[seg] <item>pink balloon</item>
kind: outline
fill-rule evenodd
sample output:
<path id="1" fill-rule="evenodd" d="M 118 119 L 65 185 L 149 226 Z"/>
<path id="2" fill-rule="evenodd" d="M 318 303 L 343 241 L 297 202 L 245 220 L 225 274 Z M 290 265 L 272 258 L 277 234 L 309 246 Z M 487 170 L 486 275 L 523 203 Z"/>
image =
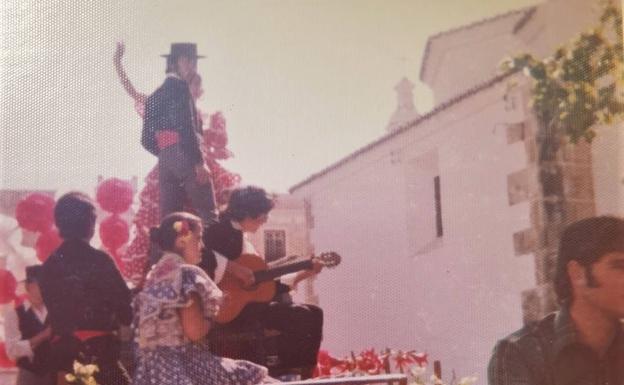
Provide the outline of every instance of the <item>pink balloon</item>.
<path id="1" fill-rule="evenodd" d="M 17 282 L 15 278 L 11 272 L 4 269 L 0 269 L 0 304 L 6 304 L 12 301 L 16 298 L 16 294 Z"/>
<path id="2" fill-rule="evenodd" d="M 41 233 L 38 238 L 35 244 L 35 248 L 38 259 L 43 262 L 61 245 L 62 241 L 58 233 L 57 229 L 53 227 L 45 232 Z"/>
<path id="3" fill-rule="evenodd" d="M 102 243 L 111 253 L 114 253 L 129 240 L 129 224 L 117 215 L 112 215 L 101 222 L 99 232 Z"/>
<path id="4" fill-rule="evenodd" d="M 53 214 L 55 203 L 54 199 L 48 195 L 40 193 L 32 193 L 27 196 L 17 203 L 15 213 L 15 217 L 20 227 L 33 232 L 44 232 L 50 229 L 54 224 Z"/>
<path id="5" fill-rule="evenodd" d="M 4 341 L 0 341 L 0 368 L 12 368 L 16 366 L 14 361 L 10 360 L 6 352 L 6 347 Z"/>
<path id="6" fill-rule="evenodd" d="M 102 209 L 114 214 L 119 214 L 128 210 L 132 203 L 134 192 L 130 183 L 126 181 L 116 178 L 111 178 L 102 182 L 98 187 L 96 195 L 96 199 Z"/>

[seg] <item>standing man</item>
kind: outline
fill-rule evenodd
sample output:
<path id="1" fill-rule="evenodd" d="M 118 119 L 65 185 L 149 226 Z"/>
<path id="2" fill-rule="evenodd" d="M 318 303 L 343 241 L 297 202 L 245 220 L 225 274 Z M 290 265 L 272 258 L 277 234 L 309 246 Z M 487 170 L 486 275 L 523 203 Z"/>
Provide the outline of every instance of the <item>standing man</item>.
<path id="1" fill-rule="evenodd" d="M 236 189 L 231 193 L 227 207 L 218 223 L 204 230 L 203 240 L 205 249 L 200 266 L 218 283 L 226 270 L 237 277 L 246 285 L 252 285 L 254 278 L 253 271 L 235 261 L 243 254 L 257 254 L 250 242 L 245 238 L 244 233 L 254 233 L 267 221 L 269 213 L 275 204 L 262 188 L 251 186 L 247 187 Z M 303 378 L 310 378 L 317 363 L 317 356 L 322 339 L 323 313 L 319 307 L 307 304 L 285 303 L 276 299 L 268 303 L 251 303 L 246 306 L 238 317 L 224 326 L 247 324 L 259 321 L 265 329 L 278 330 L 280 334 L 277 339 L 277 351 L 282 368 L 299 369 Z M 294 277 L 293 284 L 321 272 L 322 264 L 314 263 L 313 269 L 298 272 Z M 289 292 L 292 287 L 278 281 L 276 297 Z"/>
<path id="2" fill-rule="evenodd" d="M 174 212 L 183 211 L 185 198 L 189 198 L 192 206 L 206 225 L 216 222 L 215 201 L 209 168 L 204 162 L 201 150 L 202 128 L 189 87 L 190 83 L 196 75 L 197 59 L 203 57 L 197 55 L 196 45 L 191 43 L 173 43 L 170 54 L 162 56 L 167 58 L 166 77 L 164 82 L 146 101 L 143 130 L 141 142 L 145 149 L 158 157 L 160 196 L 160 212 L 162 217 Z"/>
<path id="3" fill-rule="evenodd" d="M 6 349 L 8 357 L 16 362 L 19 369 L 17 377 L 16 385 L 53 385 L 55 380 L 50 365 L 50 345 L 51 329 L 47 321 L 47 310 L 43 302 L 38 282 L 41 271 L 41 265 L 34 265 L 26 268 L 26 276 L 25 287 L 27 298 L 23 303 L 7 311 L 5 315 L 5 327 Z"/>
<path id="4" fill-rule="evenodd" d="M 55 222 L 63 242 L 46 261 L 43 265 L 40 281 L 43 299 L 49 312 L 49 319 L 52 330 L 51 348 L 53 360 L 52 367 L 55 372 L 71 372 L 74 360 L 98 364 L 99 370 L 95 377 L 99 384 L 114 385 L 128 385 L 129 378 L 119 359 L 120 353 L 120 343 L 116 333 L 121 325 L 129 326 L 132 320 L 131 297 L 130 292 L 111 257 L 105 253 L 92 247 L 90 241 L 95 232 L 96 210 L 89 197 L 79 192 L 72 192 L 64 195 L 58 200 L 54 210 Z"/>
<path id="5" fill-rule="evenodd" d="M 618 218 L 604 216 L 585 219 L 575 223 L 566 228 L 561 238 L 555 280 L 557 294 L 562 310 L 547 316 L 535 324 L 526 326 L 497 343 L 488 368 L 489 385 L 496 385 L 620 385 L 624 384 L 624 338 L 622 320 L 624 316 L 624 221 Z"/>

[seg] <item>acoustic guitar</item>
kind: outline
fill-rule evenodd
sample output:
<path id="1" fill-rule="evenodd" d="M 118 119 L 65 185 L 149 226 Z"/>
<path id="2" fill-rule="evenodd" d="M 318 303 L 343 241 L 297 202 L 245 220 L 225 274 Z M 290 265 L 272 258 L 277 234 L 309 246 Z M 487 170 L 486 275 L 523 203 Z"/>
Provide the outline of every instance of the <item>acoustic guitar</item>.
<path id="1" fill-rule="evenodd" d="M 312 269 L 314 262 L 318 262 L 326 267 L 331 268 L 337 266 L 341 260 L 341 256 L 334 252 L 327 252 L 303 261 L 286 264 L 282 264 L 276 267 L 268 267 L 267 263 L 259 256 L 251 254 L 243 254 L 234 261 L 254 271 L 255 284 L 249 287 L 244 287 L 241 281 L 232 274 L 228 272 L 226 272 L 218 285 L 227 297 L 216 316 L 215 321 L 222 324 L 227 323 L 236 318 L 247 304 L 253 302 L 267 303 L 271 301 L 276 293 L 276 283 L 274 279 L 283 275 L 306 269 Z"/>

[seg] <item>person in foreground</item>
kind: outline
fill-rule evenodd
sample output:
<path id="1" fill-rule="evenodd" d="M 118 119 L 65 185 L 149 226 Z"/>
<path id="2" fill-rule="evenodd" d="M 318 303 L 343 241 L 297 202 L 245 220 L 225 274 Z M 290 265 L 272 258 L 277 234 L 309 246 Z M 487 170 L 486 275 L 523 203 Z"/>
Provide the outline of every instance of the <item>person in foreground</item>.
<path id="1" fill-rule="evenodd" d="M 561 238 L 556 270 L 555 287 L 561 309 L 538 322 L 523 328 L 497 343 L 489 364 L 488 375 L 490 385 L 504 385 L 511 384 L 522 385 L 587 384 L 624 385 L 624 334 L 621 320 L 624 316 L 624 220 L 617 218 L 604 216 L 585 219 L 575 223 L 566 228 Z"/>
<path id="2" fill-rule="evenodd" d="M 130 292 L 112 258 L 105 253 L 92 247 L 89 243 L 94 234 L 96 219 L 96 210 L 89 197 L 79 192 L 70 192 L 59 198 L 54 210 L 55 222 L 64 243 L 44 262 L 39 281 L 44 302 L 48 310 L 48 317 L 52 330 L 51 347 L 52 367 L 55 372 L 72 372 L 73 360 L 80 360 L 83 364 L 96 363 L 100 369 L 95 378 L 99 383 L 107 385 L 124 385 L 129 383 L 129 378 L 119 359 L 120 343 L 116 333 L 122 325 L 130 325 L 132 319 L 131 298 Z"/>
<path id="3" fill-rule="evenodd" d="M 202 269 L 195 265 L 201 261 L 202 235 L 202 224 L 200 218 L 190 214 L 178 212 L 165 217 L 158 228 L 152 230 L 152 236 L 159 244 L 164 253 L 148 274 L 144 288 L 134 300 L 135 314 L 134 324 L 139 348 L 138 360 L 133 385 L 145 385 L 240 384 L 257 384 L 276 381 L 268 376 L 266 368 L 247 361 L 222 358 L 214 355 L 209 351 L 206 337 L 212 325 L 212 319 L 217 312 L 222 298 L 222 292 Z"/>

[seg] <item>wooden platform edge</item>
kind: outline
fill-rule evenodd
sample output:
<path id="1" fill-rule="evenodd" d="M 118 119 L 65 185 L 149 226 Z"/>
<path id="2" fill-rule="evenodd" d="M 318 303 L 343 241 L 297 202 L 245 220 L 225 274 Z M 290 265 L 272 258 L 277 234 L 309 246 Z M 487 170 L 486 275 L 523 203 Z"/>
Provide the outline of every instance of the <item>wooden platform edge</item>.
<path id="1" fill-rule="evenodd" d="M 299 381 L 285 382 L 285 384 L 292 385 L 355 385 L 376 384 L 383 383 L 388 384 L 407 385 L 407 377 L 403 374 L 387 374 L 385 375 L 375 375 L 365 376 L 345 377 L 318 379 L 314 379 Z"/>

